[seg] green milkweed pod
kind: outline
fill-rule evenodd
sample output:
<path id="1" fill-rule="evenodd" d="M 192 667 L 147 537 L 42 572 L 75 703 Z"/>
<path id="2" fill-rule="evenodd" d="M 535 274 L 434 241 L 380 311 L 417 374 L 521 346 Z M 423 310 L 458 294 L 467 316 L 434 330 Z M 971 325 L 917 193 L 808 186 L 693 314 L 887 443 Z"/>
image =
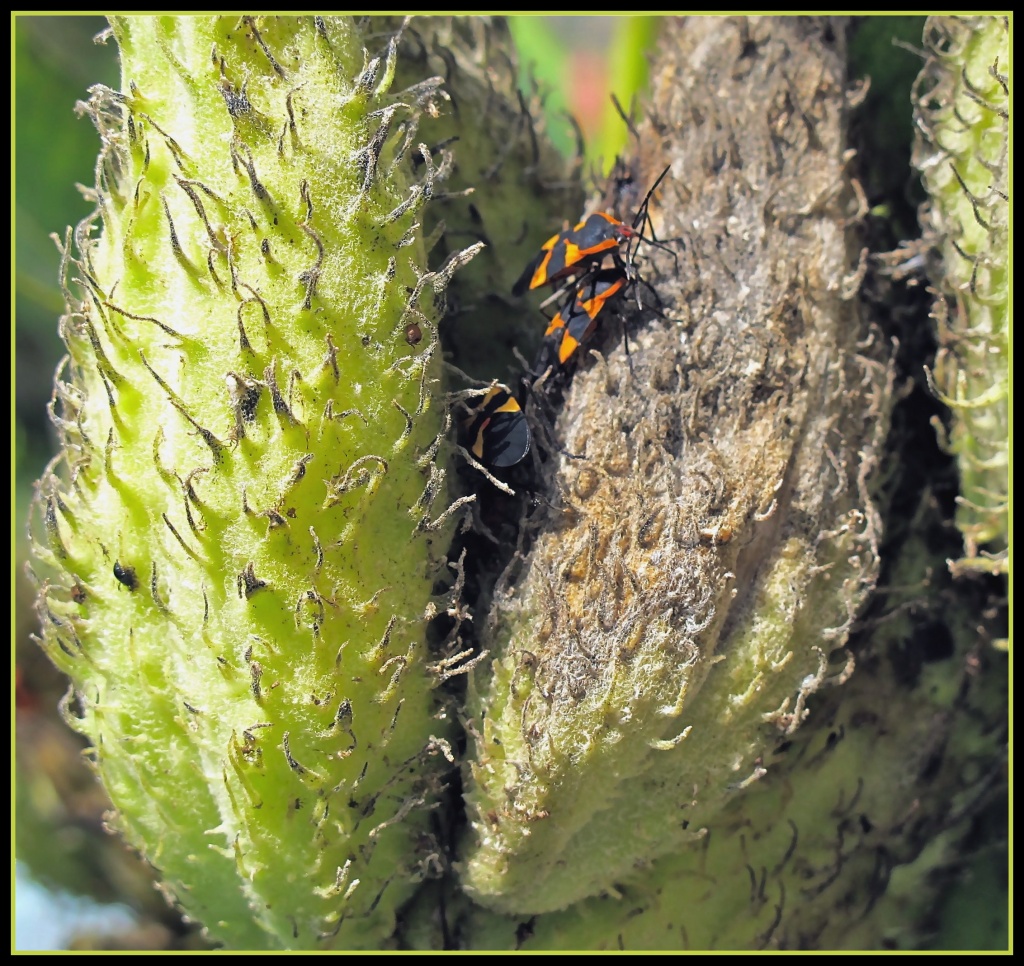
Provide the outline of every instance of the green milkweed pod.
<path id="1" fill-rule="evenodd" d="M 935 420 L 941 438 L 958 459 L 962 482 L 956 519 L 965 539 L 965 557 L 951 565 L 954 569 L 1000 573 L 1008 566 L 1009 314 L 1009 236 L 1008 142 L 1010 74 L 1009 25 L 1006 16 L 966 17 L 929 17 L 924 33 L 928 58 L 919 78 L 915 101 L 915 161 L 930 197 L 921 214 L 926 239 L 936 247 L 939 257 L 929 270 L 937 288 L 934 310 L 940 344 L 931 379 L 933 390 L 953 412 L 949 433 Z"/>
<path id="2" fill-rule="evenodd" d="M 94 212 L 63 245 L 67 358 L 59 374 L 52 410 L 63 448 L 38 485 L 32 567 L 41 584 L 38 604 L 44 648 L 75 684 L 67 716 L 91 740 L 97 768 L 116 808 L 113 824 L 160 872 L 163 888 L 217 940 L 238 948 L 379 946 L 394 929 L 394 912 L 434 860 L 428 818 L 451 767 L 450 720 L 441 715 L 425 632 L 439 576 L 452 582 L 445 558 L 454 523 L 468 500 L 448 496 L 449 414 L 443 399 L 437 325 L 450 275 L 481 246 L 471 246 L 430 273 L 419 225 L 420 210 L 452 166 L 447 152 L 412 170 L 418 120 L 445 100 L 439 77 L 421 85 L 412 100 L 393 88 L 401 29 L 370 38 L 365 27 L 339 17 L 113 17 L 110 28 L 122 55 L 123 89 L 94 88 L 86 108 L 101 134 Z"/>

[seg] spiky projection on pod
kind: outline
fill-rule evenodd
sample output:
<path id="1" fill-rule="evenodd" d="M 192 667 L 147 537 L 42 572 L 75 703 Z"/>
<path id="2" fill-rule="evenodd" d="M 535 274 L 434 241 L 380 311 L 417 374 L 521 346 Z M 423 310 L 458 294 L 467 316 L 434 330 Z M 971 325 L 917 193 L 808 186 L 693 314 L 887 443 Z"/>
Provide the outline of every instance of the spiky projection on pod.
<path id="1" fill-rule="evenodd" d="M 534 916 L 498 915 L 455 898 L 446 902 L 449 930 L 460 947 L 528 950 L 918 949 L 963 912 L 938 904 L 939 895 L 960 873 L 971 850 L 972 827 L 986 808 L 995 819 L 1004 788 L 1006 726 L 1004 661 L 977 632 L 977 597 L 955 593 L 933 534 L 944 525 L 927 495 L 919 507 L 916 530 L 890 562 L 885 614 L 858 643 L 858 667 L 846 685 L 815 694 L 807 723 L 764 758 L 765 777 L 725 804 L 702 838 L 616 879 L 605 895 L 578 902 L 563 911 Z M 973 930 L 989 949 L 988 922 L 1001 913 L 997 897 Z M 919 590 L 937 575 L 935 607 L 923 606 Z"/>
<path id="2" fill-rule="evenodd" d="M 459 308 L 455 363 L 490 379 L 530 324 L 500 299 L 533 249 L 529 231 L 581 210 L 515 87 L 501 26 L 482 19 L 115 18 L 125 64 L 122 91 L 95 90 L 88 107 L 103 137 L 94 215 L 64 245 L 68 351 L 51 408 L 65 448 L 41 481 L 33 518 L 43 646 L 74 682 L 65 713 L 94 742 L 94 759 L 117 808 L 113 823 L 160 871 L 166 892 L 223 943 L 248 948 L 648 948 L 910 947 L 979 810 L 1001 787 L 1006 688 L 979 633 L 979 609 L 939 566 L 949 554 L 935 502 L 918 492 L 914 519 L 887 529 L 878 466 L 897 476 L 905 440 L 888 439 L 894 364 L 860 303 L 862 198 L 848 172 L 844 22 L 836 20 L 694 20 L 666 28 L 640 147 L 601 203 L 627 219 L 659 171 L 673 166 L 650 206 L 659 238 L 673 238 L 680 262 L 641 246 L 636 263 L 658 294 L 661 317 L 625 309 L 630 355 L 611 320 L 585 355 L 553 428 L 527 400 L 541 487 L 481 642 L 490 558 L 473 574 L 444 560 L 453 526 L 472 498 L 453 492 L 438 329 L 447 294 Z M 455 691 L 441 705 L 433 684 L 472 669 L 465 774 L 470 826 L 460 844 L 447 839 L 462 820 L 443 793 L 456 765 Z M 424 639 L 428 618 L 444 611 L 450 632 Z M 455 854 L 460 875 L 426 882 Z M 462 586 L 480 585 L 474 621 Z M 878 580 L 870 620 L 857 620 Z"/>
<path id="3" fill-rule="evenodd" d="M 722 811 L 762 777 L 773 745 L 800 727 L 810 694 L 849 676 L 848 629 L 877 576 L 879 520 L 868 488 L 887 427 L 889 376 L 881 343 L 856 302 L 862 254 L 852 231 L 860 214 L 857 194 L 846 175 L 843 41 L 822 42 L 831 26 L 784 22 L 729 32 L 738 69 L 701 80 L 717 94 L 692 111 L 688 92 L 702 68 L 694 63 L 682 81 L 674 58 L 653 76 L 657 112 L 644 143 L 661 145 L 667 155 L 637 161 L 643 186 L 668 162 L 658 234 L 683 240 L 678 276 L 648 274 L 682 318 L 652 324 L 636 338 L 630 359 L 617 347 L 575 379 L 558 426 L 547 491 L 556 495 L 550 514 L 532 522 L 536 536 L 512 596 L 500 603 L 488 648 L 501 655 L 472 708 L 477 735 L 468 796 L 474 828 L 463 883 L 484 904 L 517 914 L 549 912 L 609 889 L 641 864 L 712 832 Z M 697 55 L 697 25 L 673 39 Z"/>
<path id="4" fill-rule="evenodd" d="M 882 457 L 893 385 L 875 329 L 865 325 L 855 297 L 864 262 L 850 233 L 862 211 L 844 178 L 844 120 L 843 23 L 752 19 L 721 28 L 696 19 L 667 31 L 663 56 L 655 66 L 650 144 L 668 145 L 645 166 L 651 172 L 678 153 L 681 185 L 664 205 L 658 236 L 682 235 L 691 269 L 676 280 L 651 275 L 677 325 L 654 321 L 638 336 L 631 357 L 607 345 L 569 392 L 553 465 L 562 511 L 539 523 L 514 596 L 500 603 L 493 641 L 506 646 L 491 682 L 480 681 L 469 802 L 476 811 L 463 873 L 468 892 L 505 916 L 449 903 L 450 931 L 467 947 L 528 949 L 914 948 L 935 928 L 935 896 L 963 860 L 965 842 L 979 814 L 1002 795 L 1005 757 L 1005 671 L 979 632 L 980 600 L 934 578 L 944 558 L 943 522 L 929 493 L 918 494 L 888 555 L 885 594 L 848 649 L 857 659 L 789 677 L 817 652 L 842 645 L 874 582 L 882 551 L 872 482 Z M 772 484 L 772 459 L 788 463 L 773 505 L 744 513 L 750 493 Z M 697 626 L 662 635 L 668 654 L 646 645 L 681 605 Z M 884 446 L 891 481 L 913 440 L 890 438 Z M 667 572 L 678 575 L 675 598 L 658 607 Z M 799 312 L 777 311 L 796 296 Z M 704 579 L 705 597 L 686 587 Z M 789 687 L 789 703 L 771 697 Z"/>
<path id="5" fill-rule="evenodd" d="M 400 31 L 376 35 L 344 18 L 115 17 L 110 24 L 122 56 L 122 90 L 94 89 L 86 107 L 102 137 L 93 214 L 64 242 L 64 282 L 69 304 L 60 329 L 69 353 L 59 374 L 52 410 L 63 448 L 41 480 L 34 511 L 42 645 L 73 682 L 68 719 L 91 739 L 97 768 L 116 808 L 113 824 L 158 869 L 167 892 L 216 939 L 234 947 L 376 947 L 394 930 L 394 910 L 436 858 L 427 820 L 451 766 L 449 722 L 439 712 L 424 634 L 436 581 L 453 582 L 444 554 L 465 501 L 447 496 L 448 415 L 441 390 L 437 328 L 447 282 L 474 247 L 429 273 L 419 226 L 422 208 L 452 164 L 443 150 L 412 168 L 419 119 L 444 102 L 438 77 L 408 95 L 393 85 Z"/>
<path id="6" fill-rule="evenodd" d="M 580 158 L 567 165 L 544 134 L 541 98 L 535 89 L 530 97 L 518 91 L 519 74 L 507 26 L 500 19 L 473 17 L 415 17 L 406 29 L 403 49 L 408 54 L 397 63 L 397 83 L 403 85 L 436 73 L 443 75 L 453 107 L 430 125 L 432 144 L 448 145 L 454 160 L 444 191 L 424 213 L 424 229 L 430 234 L 444 228 L 435 250 L 437 259 L 477 241 L 486 247 L 452 279 L 452 301 L 459 309 L 446 322 L 445 351 L 451 351 L 458 366 L 473 375 L 510 379 L 519 366 L 513 350 L 530 357 L 535 350 L 543 330 L 534 312 L 520 301 L 506 298 L 522 266 L 532 255 L 536 235 L 559 229 L 566 212 L 579 212 L 584 200 L 579 178 L 572 176 Z"/>
<path id="7" fill-rule="evenodd" d="M 933 389 L 953 412 L 947 445 L 957 455 L 962 479 L 957 521 L 965 540 L 965 556 L 953 565 L 955 569 L 1002 573 L 1008 564 L 1009 315 L 1008 160 L 1010 70 L 1008 18 L 988 17 L 930 17 L 924 33 L 928 59 L 919 79 L 915 107 L 915 160 L 930 197 L 921 214 L 926 240 L 936 247 L 939 257 L 929 270 L 936 288 L 935 315 L 940 347 L 934 366 Z M 936 424 L 942 438 L 947 435 L 942 425 Z"/>

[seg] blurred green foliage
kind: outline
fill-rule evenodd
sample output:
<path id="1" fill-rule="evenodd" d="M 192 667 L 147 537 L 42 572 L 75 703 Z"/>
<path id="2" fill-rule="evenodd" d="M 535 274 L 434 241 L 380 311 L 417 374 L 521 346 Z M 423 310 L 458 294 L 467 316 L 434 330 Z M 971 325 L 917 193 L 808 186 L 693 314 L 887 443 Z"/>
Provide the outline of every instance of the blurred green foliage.
<path id="1" fill-rule="evenodd" d="M 533 16 L 514 16 L 509 18 L 510 27 L 519 55 L 519 86 L 529 96 L 532 84 L 536 82 L 543 94 L 544 112 L 549 135 L 560 151 L 567 155 L 574 151 L 574 139 L 571 125 L 567 119 L 568 104 L 565 85 L 566 78 L 564 44 L 552 28 L 548 18 Z"/>
<path id="2" fill-rule="evenodd" d="M 584 142 L 584 160 L 589 164 L 601 164 L 606 174 L 617 155 L 627 149 L 628 130 L 608 96 L 613 92 L 627 112 L 635 98 L 638 102 L 647 85 L 649 60 L 657 35 L 657 17 L 557 17 L 515 16 L 509 19 L 519 55 L 520 86 L 528 95 L 534 82 L 544 95 L 544 113 L 550 138 L 568 156 L 576 150 L 576 138 L 572 123 L 568 119 L 573 101 L 583 94 L 597 94 L 602 104 L 601 118 L 594 135 Z M 573 71 L 573 51 L 583 49 L 603 63 L 602 92 L 582 92 L 577 85 L 594 83 L 593 76 L 574 76 Z"/>
<path id="3" fill-rule="evenodd" d="M 609 80 L 609 92 L 615 94 L 623 108 L 629 112 L 634 101 L 638 104 L 647 87 L 649 71 L 649 57 L 656 41 L 658 17 L 626 17 L 618 21 L 612 35 L 608 52 Z M 588 147 L 588 157 L 602 160 L 605 174 L 609 172 L 616 156 L 627 149 L 628 131 L 608 98 L 599 134 L 592 147 Z"/>

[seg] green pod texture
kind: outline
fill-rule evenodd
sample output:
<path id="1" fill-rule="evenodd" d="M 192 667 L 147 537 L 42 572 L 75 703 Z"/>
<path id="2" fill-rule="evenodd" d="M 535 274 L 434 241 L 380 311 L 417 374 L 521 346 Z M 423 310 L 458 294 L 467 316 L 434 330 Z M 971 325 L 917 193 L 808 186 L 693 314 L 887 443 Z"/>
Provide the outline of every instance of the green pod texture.
<path id="1" fill-rule="evenodd" d="M 419 213 L 450 166 L 450 155 L 426 151 L 413 166 L 418 121 L 443 98 L 437 77 L 409 94 L 393 88 L 400 31 L 370 38 L 364 26 L 339 17 L 113 17 L 110 25 L 122 58 L 122 90 L 93 89 L 86 108 L 101 134 L 94 212 L 64 245 L 67 312 L 60 324 L 68 354 L 58 375 L 52 410 L 63 448 L 39 484 L 33 517 L 43 647 L 74 682 L 67 718 L 91 740 L 98 771 L 116 808 L 112 824 L 155 866 L 169 895 L 216 940 L 237 948 L 378 947 L 394 929 L 394 911 L 435 859 L 428 819 L 451 767 L 451 721 L 432 686 L 439 679 L 426 643 L 427 622 L 447 600 L 433 595 L 453 581 L 444 554 L 465 501 L 449 497 L 446 463 L 450 448 L 437 330 L 449 277 L 479 246 L 454 254 L 438 272 L 429 272 Z"/>
<path id="2" fill-rule="evenodd" d="M 957 572 L 970 570 L 1001 574 L 1008 567 L 1009 314 L 1009 93 L 1010 89 L 1009 22 L 1005 16 L 955 17 L 929 17 L 924 36 L 927 58 L 916 92 L 914 162 L 920 170 L 929 198 L 920 215 L 926 238 L 939 255 L 929 270 L 937 293 L 933 311 L 940 347 L 932 375 L 934 391 L 953 413 L 951 429 L 936 425 L 948 448 L 957 456 L 961 477 L 957 522 L 964 536 L 965 556 L 951 564 Z"/>
<path id="3" fill-rule="evenodd" d="M 101 135 L 93 214 L 62 242 L 66 347 L 50 408 L 62 448 L 39 482 L 31 514 L 40 644 L 71 682 L 63 714 L 92 743 L 90 758 L 114 805 L 110 823 L 157 871 L 163 892 L 218 943 L 231 949 L 638 949 L 919 948 L 936 929 L 937 896 L 959 870 L 982 818 L 999 827 L 1006 765 L 1005 656 L 992 647 L 1000 604 L 986 581 L 956 581 L 946 562 L 963 551 L 941 483 L 907 464 L 926 447 L 953 477 L 926 418 L 908 414 L 925 359 L 904 359 L 874 230 L 851 148 L 851 119 L 866 91 L 846 74 L 849 21 L 841 18 L 681 18 L 662 21 L 649 98 L 601 198 L 584 205 L 579 175 L 543 139 L 538 98 L 519 93 L 507 27 L 487 18 L 111 17 L 122 60 L 121 90 L 94 88 L 84 107 Z M 944 83 L 959 91 L 977 133 L 938 134 L 918 164 L 941 184 L 925 212 L 947 274 L 935 276 L 942 341 L 931 384 L 956 412 L 948 443 L 960 460 L 968 569 L 1002 569 L 1005 484 L 1006 359 L 1005 168 L 996 175 L 1008 80 L 1000 18 L 928 22 L 933 48 L 916 102 L 925 120 L 946 118 Z M 546 238 L 598 207 L 629 223 L 665 169 L 642 232 L 628 252 L 641 279 L 601 319 L 566 371 L 542 376 L 518 396 L 534 439 L 526 459 L 506 475 L 457 462 L 464 389 L 516 380 L 544 330 L 534 296 L 508 298 L 513 283 Z M 952 68 L 953 53 L 978 51 L 983 70 Z"/>

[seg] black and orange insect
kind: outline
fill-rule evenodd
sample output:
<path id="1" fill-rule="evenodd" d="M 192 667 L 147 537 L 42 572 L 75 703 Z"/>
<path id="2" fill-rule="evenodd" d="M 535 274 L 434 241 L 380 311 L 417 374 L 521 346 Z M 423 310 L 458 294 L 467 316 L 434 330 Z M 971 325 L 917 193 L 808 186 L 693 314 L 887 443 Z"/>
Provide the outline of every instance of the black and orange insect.
<path id="1" fill-rule="evenodd" d="M 570 296 L 549 323 L 535 368 L 539 373 L 551 366 L 564 366 L 571 358 L 579 347 L 593 332 L 596 327 L 598 316 L 608 302 L 630 283 L 621 268 L 600 269 L 589 275 L 571 292 Z"/>
<path id="2" fill-rule="evenodd" d="M 470 451 L 475 458 L 485 465 L 497 468 L 511 467 L 523 460 L 530 450 L 531 436 L 526 417 L 517 401 L 506 386 L 499 384 L 491 387 L 476 405 L 470 411 L 470 416 L 462 423 Z"/>
<path id="3" fill-rule="evenodd" d="M 557 282 L 571 275 L 584 273 L 597 266 L 609 254 L 629 280 L 636 277 L 631 246 L 634 240 L 643 241 L 676 255 L 665 243 L 643 234 L 643 228 L 650 224 L 648 210 L 650 199 L 671 168 L 666 167 L 642 200 L 632 224 L 628 225 L 609 213 L 602 211 L 595 212 L 574 226 L 553 236 L 542 245 L 540 252 L 531 260 L 513 286 L 512 293 L 517 296 L 546 284 Z M 627 247 L 624 259 L 620 250 L 624 242 Z"/>

